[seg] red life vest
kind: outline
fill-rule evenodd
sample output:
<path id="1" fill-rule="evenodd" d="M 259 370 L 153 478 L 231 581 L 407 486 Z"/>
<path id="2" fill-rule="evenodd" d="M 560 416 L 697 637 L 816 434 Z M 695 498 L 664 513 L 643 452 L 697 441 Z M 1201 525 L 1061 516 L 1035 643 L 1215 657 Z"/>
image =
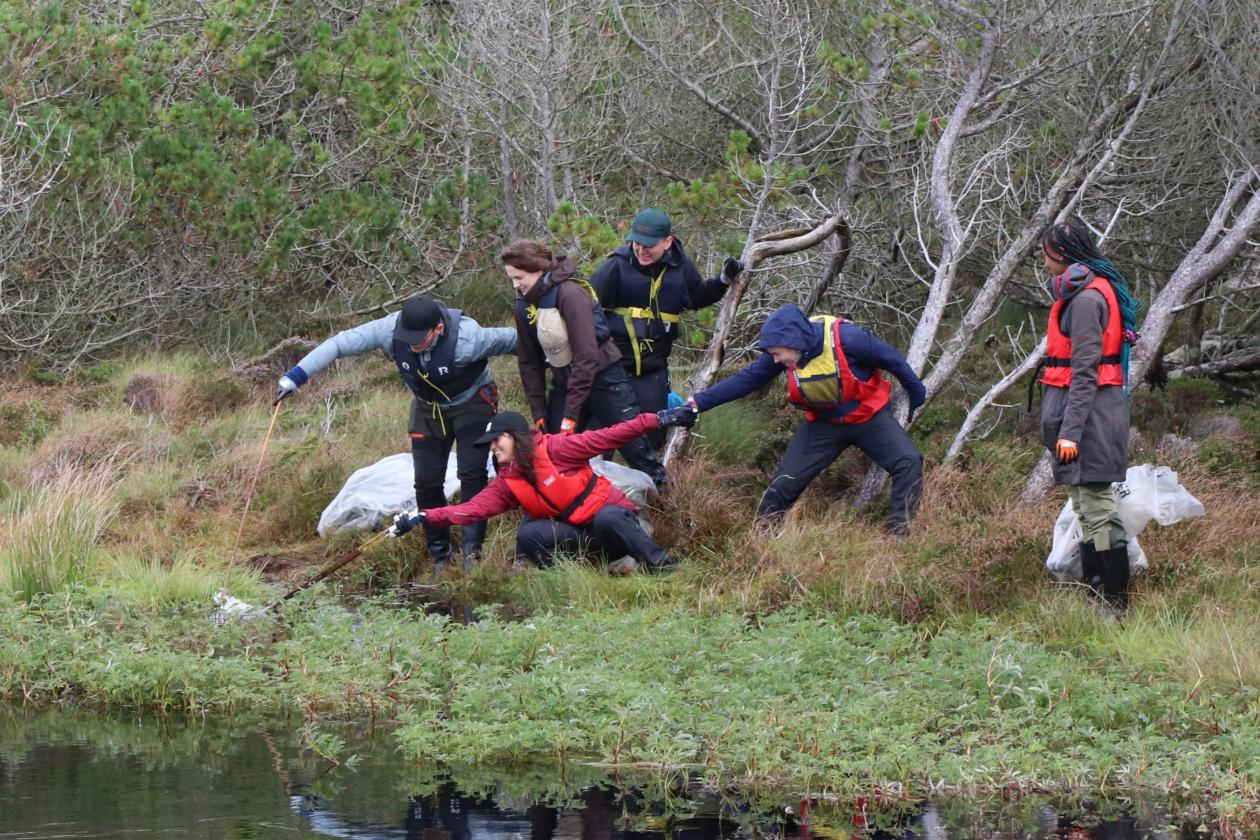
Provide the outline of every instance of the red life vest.
<path id="1" fill-rule="evenodd" d="M 1122 367 L 1122 351 L 1123 329 L 1118 302 L 1112 284 L 1104 278 L 1094 275 L 1092 280 L 1082 289 L 1094 289 L 1104 296 L 1108 309 L 1107 323 L 1103 331 L 1102 354 L 1097 368 L 1098 386 L 1124 385 L 1125 373 Z M 1049 317 L 1045 369 L 1040 381 L 1047 385 L 1055 387 L 1069 387 L 1072 379 L 1071 357 L 1072 353 L 1072 339 L 1060 330 L 1059 320 L 1066 301 L 1058 300 L 1052 306 Z"/>
<path id="2" fill-rule="evenodd" d="M 534 462 L 536 484 L 531 483 L 522 476 L 503 476 L 507 486 L 526 513 L 536 519 L 558 519 L 573 525 L 582 525 L 590 522 L 607 501 L 612 484 L 607 479 L 599 475 L 587 464 L 568 475 L 562 474 L 550 459 L 547 449 L 548 436 L 540 434 L 535 436 L 536 444 Z"/>
<path id="3" fill-rule="evenodd" d="M 867 421 L 887 404 L 892 386 L 884 379 L 880 370 L 875 368 L 868 380 L 863 381 L 853 375 L 843 351 L 840 335 L 840 328 L 845 319 L 828 316 L 816 316 L 810 322 L 823 324 L 825 339 L 822 353 L 803 366 L 793 366 L 788 369 L 788 396 L 791 403 L 805 410 L 806 416 L 811 421 L 818 417 L 818 411 L 830 409 L 845 402 L 855 401 L 859 404 L 850 412 L 837 419 L 825 418 L 837 424 L 855 424 Z"/>

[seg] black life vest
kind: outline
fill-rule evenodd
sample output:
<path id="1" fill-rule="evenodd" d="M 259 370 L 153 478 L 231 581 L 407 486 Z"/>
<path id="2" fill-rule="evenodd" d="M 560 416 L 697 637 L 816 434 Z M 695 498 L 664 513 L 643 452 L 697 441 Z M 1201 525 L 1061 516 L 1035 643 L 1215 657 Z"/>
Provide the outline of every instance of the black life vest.
<path id="1" fill-rule="evenodd" d="M 676 265 L 662 264 L 647 275 L 635 265 L 632 249 L 627 245 L 610 254 L 615 270 L 614 299 L 606 311 L 612 315 L 609 326 L 615 338 L 627 345 L 634 362 L 634 375 L 642 375 L 646 356 L 649 360 L 649 368 L 663 369 L 679 331 L 682 313 L 687 308 L 688 296 L 684 275 L 685 263 Z M 680 261 L 686 259 L 679 248 Z"/>
<path id="2" fill-rule="evenodd" d="M 485 372 L 488 362 L 484 359 L 463 365 L 455 365 L 454 358 L 462 311 L 443 308 L 444 332 L 426 354 L 414 353 L 406 342 L 393 340 L 393 355 L 396 365 L 408 389 L 419 399 L 426 402 L 446 404 L 475 385 Z M 427 362 L 421 359 L 422 354 L 428 356 Z"/>

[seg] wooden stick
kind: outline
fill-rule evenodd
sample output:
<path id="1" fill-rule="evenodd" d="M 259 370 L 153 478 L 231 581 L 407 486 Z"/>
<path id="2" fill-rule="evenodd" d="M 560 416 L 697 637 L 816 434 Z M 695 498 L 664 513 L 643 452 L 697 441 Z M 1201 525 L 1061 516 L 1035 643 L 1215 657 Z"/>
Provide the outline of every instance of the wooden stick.
<path id="1" fill-rule="evenodd" d="M 295 587 L 276 601 L 266 607 L 264 612 L 273 610 L 298 593 L 323 580 L 358 558 L 383 539 L 389 536 L 389 531 L 385 530 L 379 533 L 359 547 L 352 550 L 323 568 L 320 572 Z"/>

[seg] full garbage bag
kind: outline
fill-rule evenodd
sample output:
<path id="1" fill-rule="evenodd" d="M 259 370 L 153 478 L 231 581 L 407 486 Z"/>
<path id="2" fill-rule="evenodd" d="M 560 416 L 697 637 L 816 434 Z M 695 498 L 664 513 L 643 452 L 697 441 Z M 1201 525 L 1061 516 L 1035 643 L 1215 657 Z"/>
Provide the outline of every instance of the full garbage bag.
<path id="1" fill-rule="evenodd" d="M 415 507 L 414 468 L 410 452 L 385 457 L 373 464 L 355 471 L 323 512 L 318 523 L 318 533 L 325 538 L 338 531 L 349 529 L 370 530 L 383 518 Z M 590 463 L 595 472 L 605 476 L 635 504 L 642 505 L 648 493 L 656 489 L 651 477 L 640 471 L 600 458 L 593 458 Z M 447 500 L 451 501 L 460 489 L 455 454 L 451 453 L 448 460 L 442 489 Z"/>
<path id="2" fill-rule="evenodd" d="M 325 538 L 338 531 L 349 529 L 368 530 L 373 528 L 381 518 L 416 508 L 413 458 L 409 452 L 388 456 L 351 474 L 339 492 L 322 513 L 317 528 L 319 535 Z M 443 491 L 448 501 L 458 492 L 459 484 L 455 455 L 452 451 L 448 458 L 443 485 Z"/>
<path id="3" fill-rule="evenodd" d="M 1136 537 L 1153 520 L 1164 527 L 1186 518 L 1204 516 L 1205 507 L 1180 484 L 1176 472 L 1167 467 L 1145 464 L 1128 468 L 1124 482 L 1113 483 L 1112 489 L 1117 501 L 1118 512 L 1128 536 L 1127 551 L 1132 575 L 1148 571 L 1149 563 Z M 1079 546 L 1084 537 L 1080 521 L 1068 500 L 1064 506 L 1055 523 L 1051 550 L 1046 560 L 1046 567 L 1059 581 L 1079 581 L 1081 577 Z"/>

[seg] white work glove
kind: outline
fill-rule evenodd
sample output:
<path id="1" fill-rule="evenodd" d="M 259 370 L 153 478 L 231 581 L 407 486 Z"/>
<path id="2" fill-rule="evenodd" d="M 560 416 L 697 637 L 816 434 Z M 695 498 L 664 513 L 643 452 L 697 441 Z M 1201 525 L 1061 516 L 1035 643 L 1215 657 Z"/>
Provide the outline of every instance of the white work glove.
<path id="1" fill-rule="evenodd" d="M 299 386 L 291 379 L 287 375 L 283 375 L 278 381 L 275 399 L 272 405 L 274 405 L 298 392 Z"/>

